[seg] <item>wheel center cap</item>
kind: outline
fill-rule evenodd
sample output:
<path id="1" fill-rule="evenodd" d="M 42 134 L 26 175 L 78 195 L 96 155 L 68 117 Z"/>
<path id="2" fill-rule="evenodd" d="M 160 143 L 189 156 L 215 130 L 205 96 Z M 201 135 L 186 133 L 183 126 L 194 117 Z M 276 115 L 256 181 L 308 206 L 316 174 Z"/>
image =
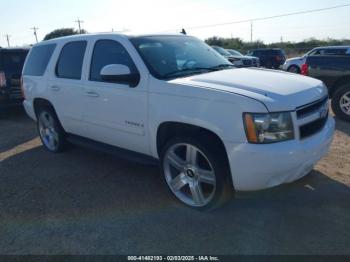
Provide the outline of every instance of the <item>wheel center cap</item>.
<path id="1" fill-rule="evenodd" d="M 189 178 L 194 178 L 195 176 L 195 174 L 193 170 L 189 169 L 187 169 L 186 173 Z"/>

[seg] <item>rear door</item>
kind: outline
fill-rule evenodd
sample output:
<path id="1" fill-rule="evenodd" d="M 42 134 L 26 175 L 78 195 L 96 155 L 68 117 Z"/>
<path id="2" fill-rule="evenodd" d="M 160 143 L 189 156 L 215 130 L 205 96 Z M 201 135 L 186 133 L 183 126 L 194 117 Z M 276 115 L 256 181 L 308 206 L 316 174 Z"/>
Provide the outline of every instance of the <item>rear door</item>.
<path id="1" fill-rule="evenodd" d="M 85 59 L 85 54 L 87 47 L 87 41 L 83 40 L 76 40 L 61 44 L 56 51 L 55 58 L 50 66 L 51 71 L 47 86 L 50 100 L 52 102 L 60 120 L 65 130 L 70 133 L 83 136 L 86 134 L 86 129 L 82 124 L 82 108 L 83 104 L 82 100 L 83 94 L 84 84 L 82 80 L 83 70 Z"/>

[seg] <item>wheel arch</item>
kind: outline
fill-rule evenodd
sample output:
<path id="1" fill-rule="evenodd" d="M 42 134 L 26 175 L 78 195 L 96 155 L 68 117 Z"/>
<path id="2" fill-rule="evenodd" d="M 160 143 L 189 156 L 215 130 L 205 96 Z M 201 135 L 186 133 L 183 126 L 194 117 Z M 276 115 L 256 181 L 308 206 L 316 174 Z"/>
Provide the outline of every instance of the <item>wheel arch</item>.
<path id="1" fill-rule="evenodd" d="M 339 88 L 346 85 L 350 85 L 350 75 L 348 75 L 343 77 L 342 77 L 339 79 L 330 87 L 329 92 L 329 96 L 332 97 L 334 95 L 338 88 Z"/>

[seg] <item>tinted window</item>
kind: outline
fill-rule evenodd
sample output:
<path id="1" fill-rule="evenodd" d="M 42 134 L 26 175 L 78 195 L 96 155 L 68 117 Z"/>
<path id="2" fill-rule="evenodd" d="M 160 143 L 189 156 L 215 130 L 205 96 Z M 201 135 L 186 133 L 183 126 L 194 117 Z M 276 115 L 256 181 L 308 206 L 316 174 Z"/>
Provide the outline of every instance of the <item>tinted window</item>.
<path id="1" fill-rule="evenodd" d="M 325 49 L 324 52 L 325 55 L 345 55 L 347 50 L 348 49 Z"/>
<path id="2" fill-rule="evenodd" d="M 94 49 L 92 58 L 90 76 L 90 80 L 95 81 L 103 81 L 100 74 L 101 71 L 104 66 L 114 64 L 121 64 L 129 67 L 132 73 L 136 73 L 137 71 L 136 67 L 126 49 L 119 43 L 115 41 L 111 40 L 101 40 L 96 43 Z"/>
<path id="3" fill-rule="evenodd" d="M 42 76 L 44 73 L 46 69 L 53 52 L 56 46 L 56 44 L 50 44 L 46 45 L 42 45 L 33 47 L 30 53 L 25 66 L 23 74 L 25 75 L 38 76 Z"/>
<path id="4" fill-rule="evenodd" d="M 0 58 L 1 68 L 4 70 L 9 70 L 19 72 L 23 71 L 22 70 L 25 59 L 28 52 L 29 51 L 12 51 L 8 52 L 2 52 L 2 54 L 0 54 Z"/>
<path id="5" fill-rule="evenodd" d="M 56 75 L 61 78 L 74 79 L 81 79 L 82 68 L 86 46 L 87 45 L 86 41 L 78 41 L 74 42 L 70 42 L 63 47 L 57 64 L 56 71 Z"/>

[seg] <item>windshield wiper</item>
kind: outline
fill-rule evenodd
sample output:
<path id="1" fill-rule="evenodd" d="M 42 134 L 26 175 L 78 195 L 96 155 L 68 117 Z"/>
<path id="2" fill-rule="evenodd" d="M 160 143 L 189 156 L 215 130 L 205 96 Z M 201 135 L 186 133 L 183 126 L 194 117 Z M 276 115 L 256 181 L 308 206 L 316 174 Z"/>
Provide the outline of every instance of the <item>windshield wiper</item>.
<path id="1" fill-rule="evenodd" d="M 230 68 L 236 67 L 232 64 L 221 64 L 210 68 L 209 69 L 214 71 L 216 70 L 220 70 Z"/>
<path id="2" fill-rule="evenodd" d="M 166 78 L 173 77 L 184 74 L 190 73 L 199 73 L 204 71 L 209 72 L 218 70 L 214 68 L 199 67 L 196 67 L 192 68 L 187 68 L 171 72 L 168 73 L 163 76 Z"/>

